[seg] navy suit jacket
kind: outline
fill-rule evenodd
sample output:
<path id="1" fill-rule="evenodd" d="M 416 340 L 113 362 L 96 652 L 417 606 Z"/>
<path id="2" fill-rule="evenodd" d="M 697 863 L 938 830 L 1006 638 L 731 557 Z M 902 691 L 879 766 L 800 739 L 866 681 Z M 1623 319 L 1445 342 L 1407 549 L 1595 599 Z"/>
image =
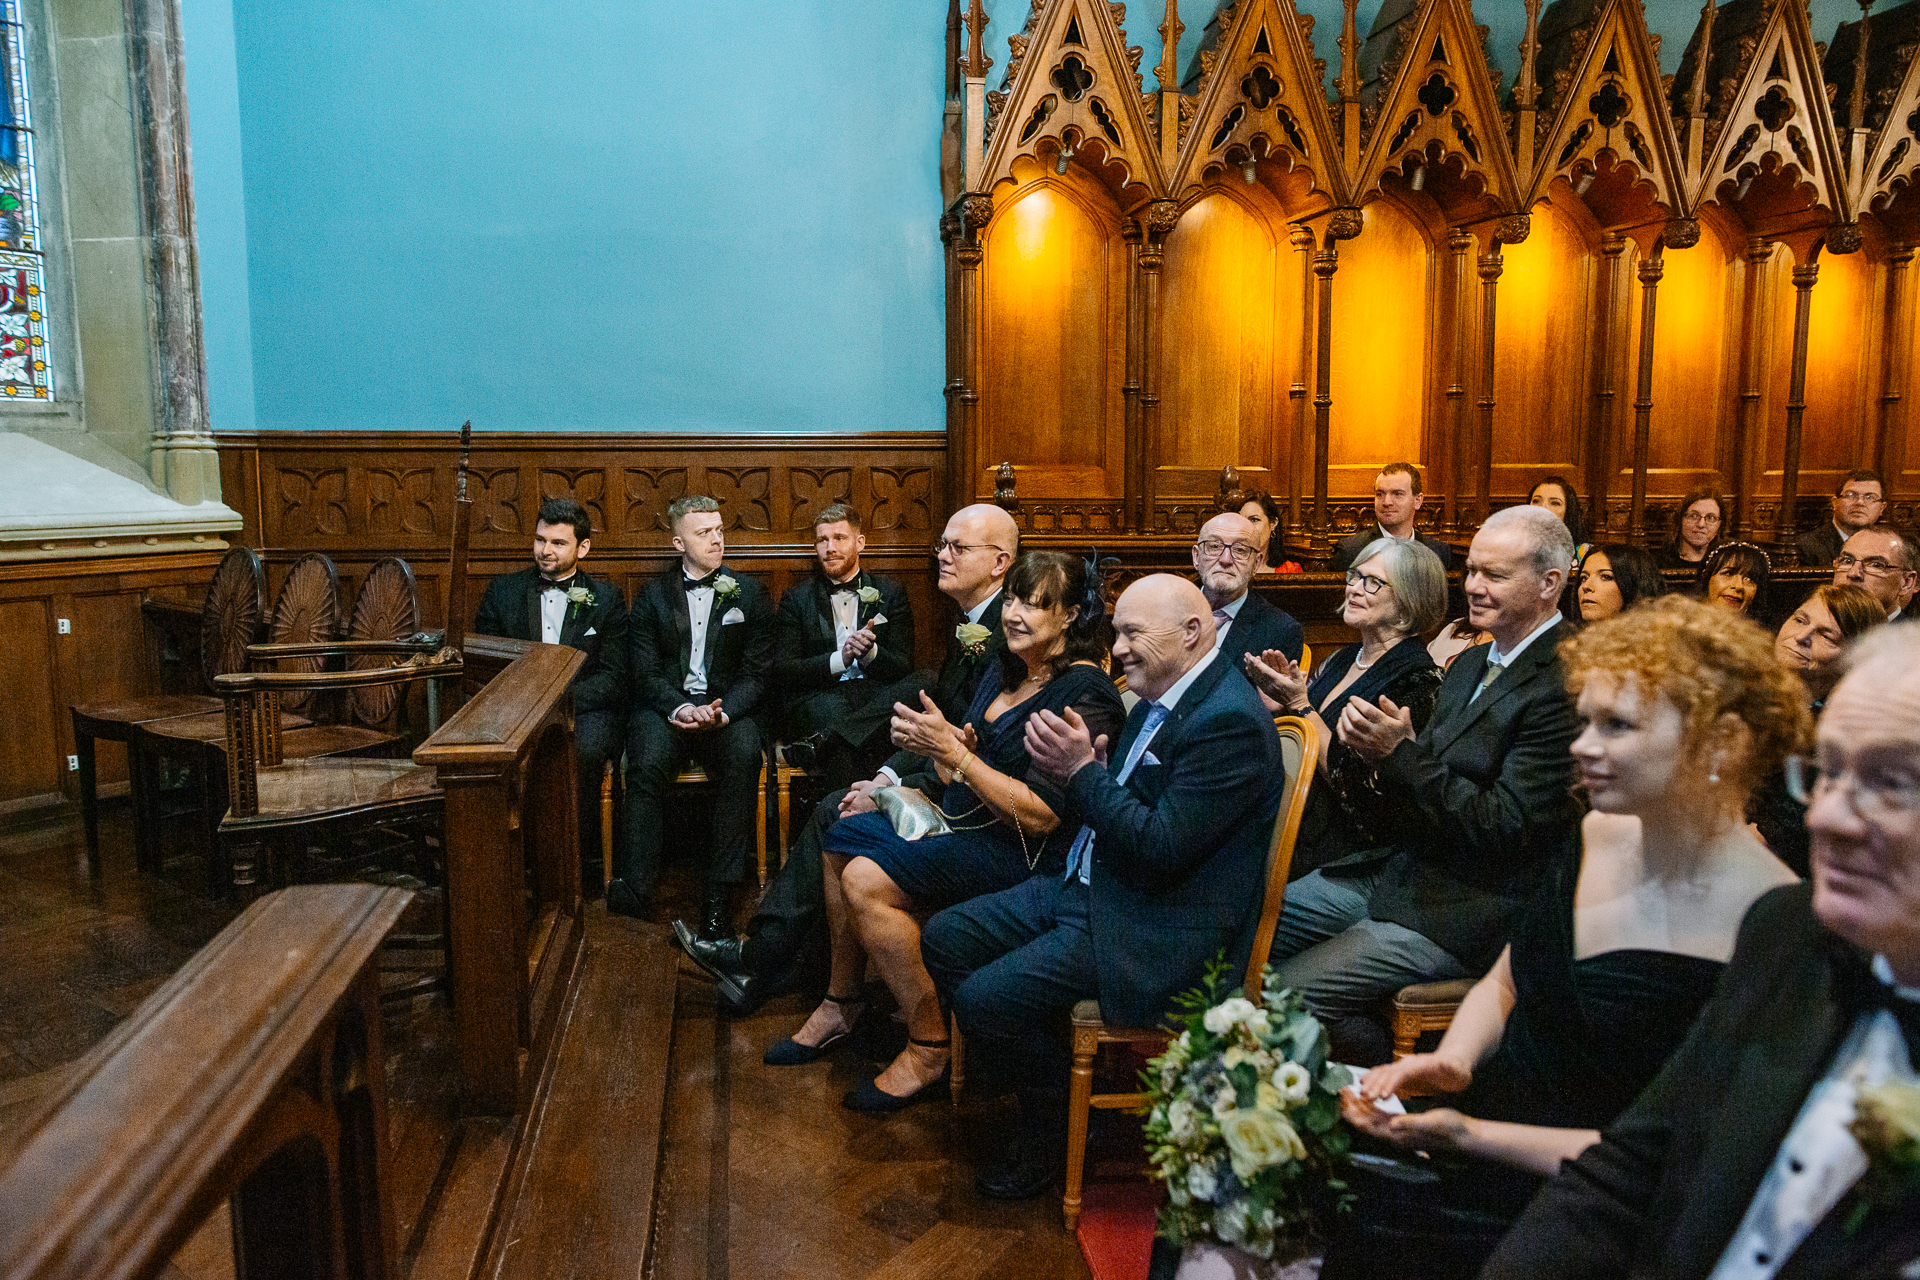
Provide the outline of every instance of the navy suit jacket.
<path id="1" fill-rule="evenodd" d="M 1302 626 L 1291 614 L 1267 601 L 1256 591 L 1250 588 L 1237 615 L 1220 643 L 1221 657 L 1244 671 L 1242 660 L 1247 653 L 1259 654 L 1273 648 L 1280 650 L 1297 664 L 1303 651 L 1304 637 Z"/>
<path id="2" fill-rule="evenodd" d="M 1273 718 L 1245 677 L 1218 653 L 1173 708 L 1124 786 L 1114 780 L 1146 718 L 1149 703 L 1138 703 L 1109 754 L 1109 766 L 1085 765 L 1067 783 L 1068 820 L 1091 826 L 1096 834 L 1089 911 L 1102 1016 L 1125 1025 L 1154 1025 L 1168 1012 L 1173 996 L 1196 985 L 1208 961 L 1225 948 L 1229 961 L 1242 966 L 1259 913 L 1266 879 L 1266 856 L 1286 780 Z"/>

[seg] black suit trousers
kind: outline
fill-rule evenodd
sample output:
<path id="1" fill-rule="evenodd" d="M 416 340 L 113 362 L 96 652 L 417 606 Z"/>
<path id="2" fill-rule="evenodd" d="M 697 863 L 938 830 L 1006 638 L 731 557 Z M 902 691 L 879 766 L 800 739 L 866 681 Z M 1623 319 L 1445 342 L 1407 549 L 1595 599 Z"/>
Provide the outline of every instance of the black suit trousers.
<path id="1" fill-rule="evenodd" d="M 583 865 L 598 865 L 601 858 L 601 831 L 600 827 L 602 779 L 607 762 L 617 758 L 622 748 L 626 717 L 613 708 L 575 713 L 574 739 L 577 767 L 578 829 Z M 598 895 L 598 879 L 587 886 L 588 897 Z"/>
<path id="2" fill-rule="evenodd" d="M 922 930 L 922 957 L 946 1007 L 951 1009 L 966 1041 L 969 1080 L 984 1082 L 989 1089 L 1012 1087 L 1021 1099 L 1023 1120 L 1032 1125 L 1062 1125 L 1072 1059 L 1068 1016 L 1076 1002 L 1097 996 L 1097 979 L 1086 886 L 1050 873 L 1035 875 L 1007 890 L 983 895 L 937 913 Z"/>
<path id="3" fill-rule="evenodd" d="M 832 791 L 814 807 L 800 832 L 795 835 L 785 863 L 769 879 L 768 886 L 746 928 L 741 955 L 744 970 L 770 989 L 785 989 L 790 976 L 804 985 L 815 970 L 823 972 L 828 947 L 823 884 L 823 841 L 826 828 L 838 820 L 838 810 L 847 790 Z"/>
<path id="4" fill-rule="evenodd" d="M 627 736 L 625 833 L 622 875 L 637 894 L 644 898 L 653 892 L 659 881 L 663 835 L 662 800 L 686 760 L 698 760 L 712 781 L 712 848 L 705 878 L 708 887 L 736 884 L 744 877 L 748 847 L 752 841 L 759 770 L 761 766 L 761 739 L 757 724 L 751 717 L 734 720 L 721 729 L 694 732 L 678 729 L 651 708 L 636 708 L 631 717 Z"/>

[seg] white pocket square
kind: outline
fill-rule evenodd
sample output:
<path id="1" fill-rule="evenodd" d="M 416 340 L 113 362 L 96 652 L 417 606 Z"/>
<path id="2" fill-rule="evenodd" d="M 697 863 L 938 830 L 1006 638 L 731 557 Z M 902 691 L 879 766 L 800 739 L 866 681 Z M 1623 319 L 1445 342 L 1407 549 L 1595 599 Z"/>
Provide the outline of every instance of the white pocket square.
<path id="1" fill-rule="evenodd" d="M 597 635 L 597 629 L 590 627 L 584 634 L 582 638 Z"/>
<path id="2" fill-rule="evenodd" d="M 728 610 L 723 616 L 721 622 L 722 626 L 742 623 L 746 620 L 743 612 L 738 606 Z"/>
<path id="3" fill-rule="evenodd" d="M 1143 755 L 1140 761 L 1140 766 L 1158 766 L 1162 763 L 1149 749 Z"/>

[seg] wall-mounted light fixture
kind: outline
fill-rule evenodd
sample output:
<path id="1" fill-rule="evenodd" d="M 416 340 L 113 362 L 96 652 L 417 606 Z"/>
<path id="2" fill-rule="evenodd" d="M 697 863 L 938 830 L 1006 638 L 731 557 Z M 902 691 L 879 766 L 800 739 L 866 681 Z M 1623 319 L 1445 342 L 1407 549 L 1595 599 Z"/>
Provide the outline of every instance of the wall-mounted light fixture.
<path id="1" fill-rule="evenodd" d="M 1740 182 L 1735 195 L 1735 200 L 1742 200 L 1747 196 L 1756 175 L 1750 173 Z"/>
<path id="2" fill-rule="evenodd" d="M 1057 156 L 1055 163 L 1056 174 L 1063 175 L 1067 173 L 1070 162 L 1075 154 L 1074 148 L 1064 143 Z"/>
<path id="3" fill-rule="evenodd" d="M 1254 184 L 1257 180 L 1257 162 L 1250 156 L 1242 166 L 1243 178 L 1247 184 Z"/>
<path id="4" fill-rule="evenodd" d="M 1588 170 L 1582 174 L 1575 186 L 1576 194 L 1583 198 L 1595 183 L 1597 176 L 1597 170 Z"/>
<path id="5" fill-rule="evenodd" d="M 1409 179 L 1408 185 L 1410 190 L 1418 192 L 1423 189 L 1425 177 L 1425 165 L 1416 165 Z"/>

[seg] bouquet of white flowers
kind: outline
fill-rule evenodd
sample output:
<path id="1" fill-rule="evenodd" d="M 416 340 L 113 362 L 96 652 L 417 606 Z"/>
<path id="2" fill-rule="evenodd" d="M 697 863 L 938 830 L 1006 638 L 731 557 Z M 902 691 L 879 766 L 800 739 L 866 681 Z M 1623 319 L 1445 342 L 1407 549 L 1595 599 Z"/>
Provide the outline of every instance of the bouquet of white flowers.
<path id="1" fill-rule="evenodd" d="M 1158 1233 L 1178 1247 L 1210 1237 L 1266 1259 L 1305 1248 L 1317 1213 L 1341 1205 L 1351 1138 L 1340 1115 L 1337 1093 L 1352 1082 L 1350 1070 L 1328 1060 L 1328 1037 L 1299 994 L 1269 985 L 1258 1005 L 1235 991 L 1222 999 L 1228 966 L 1217 962 L 1207 972 L 1201 988 L 1177 999 L 1174 1023 L 1185 1028 L 1142 1077 L 1151 1101 L 1145 1132 L 1155 1175 L 1167 1185 L 1171 1203 L 1160 1215 Z"/>

